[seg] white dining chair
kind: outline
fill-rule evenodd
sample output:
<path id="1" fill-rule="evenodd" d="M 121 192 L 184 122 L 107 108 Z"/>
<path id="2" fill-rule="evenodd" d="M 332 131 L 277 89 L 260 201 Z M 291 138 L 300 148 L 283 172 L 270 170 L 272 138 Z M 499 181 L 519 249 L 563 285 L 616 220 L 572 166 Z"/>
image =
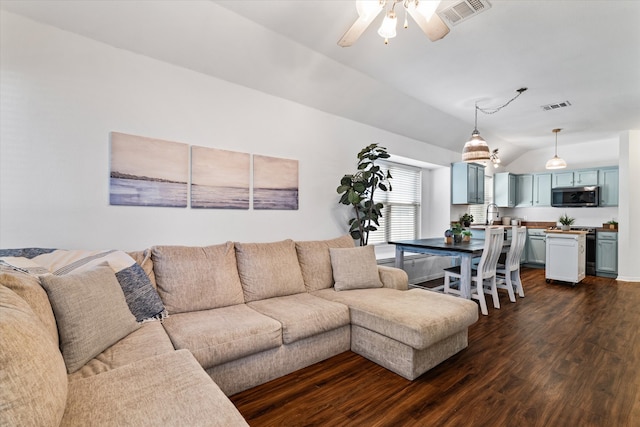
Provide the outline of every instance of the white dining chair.
<path id="1" fill-rule="evenodd" d="M 478 264 L 471 272 L 471 298 L 479 301 L 482 314 L 487 316 L 488 310 L 484 294 L 488 293 L 492 295 L 493 303 L 495 308 L 500 308 L 496 283 L 496 274 L 497 262 L 502 250 L 504 239 L 504 230 L 502 227 L 486 228 L 484 248 Z M 460 296 L 461 266 L 456 266 L 444 269 L 445 274 L 443 292 Z M 457 285 L 459 289 L 455 289 L 450 285 Z"/>
<path id="2" fill-rule="evenodd" d="M 496 271 L 497 283 L 497 288 L 507 290 L 511 302 L 516 302 L 515 291 L 517 291 L 520 297 L 524 297 L 524 292 L 520 276 L 520 265 L 522 252 L 526 241 L 526 227 L 513 226 L 512 231 L 512 238 L 510 247 L 504 265 L 498 264 Z"/>

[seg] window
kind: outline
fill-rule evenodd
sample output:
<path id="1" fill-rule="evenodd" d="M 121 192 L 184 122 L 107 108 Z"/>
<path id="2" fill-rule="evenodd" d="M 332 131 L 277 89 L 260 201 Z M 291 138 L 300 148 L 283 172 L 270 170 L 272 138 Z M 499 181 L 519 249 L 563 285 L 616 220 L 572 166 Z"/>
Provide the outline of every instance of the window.
<path id="1" fill-rule="evenodd" d="M 485 176 L 484 204 L 480 205 L 470 205 L 468 211 L 474 218 L 474 223 L 479 223 L 484 224 L 486 221 L 486 212 L 488 204 L 493 203 L 493 185 L 492 181 L 493 177 L 489 176 Z"/>
<path id="2" fill-rule="evenodd" d="M 376 201 L 384 203 L 383 214 L 377 231 L 370 233 L 369 238 L 369 244 L 385 243 L 390 240 L 402 240 L 417 239 L 419 234 L 419 226 L 421 206 L 421 169 L 403 164 L 380 162 L 381 167 L 388 170 L 391 174 L 392 191 L 376 191 L 375 196 Z"/>

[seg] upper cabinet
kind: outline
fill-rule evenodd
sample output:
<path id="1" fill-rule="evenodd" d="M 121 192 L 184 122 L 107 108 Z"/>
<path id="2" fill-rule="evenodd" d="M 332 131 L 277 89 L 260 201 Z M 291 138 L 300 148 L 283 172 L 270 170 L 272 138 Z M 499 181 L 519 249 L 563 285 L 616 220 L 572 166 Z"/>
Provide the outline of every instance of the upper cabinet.
<path id="1" fill-rule="evenodd" d="M 533 174 L 525 174 L 523 175 L 518 175 L 516 180 L 517 184 L 516 199 L 516 207 L 527 207 L 532 206 L 533 202 Z"/>
<path id="2" fill-rule="evenodd" d="M 451 173 L 451 204 L 484 204 L 484 190 L 485 166 L 473 163 L 460 162 L 452 164 Z"/>
<path id="3" fill-rule="evenodd" d="M 551 197 L 552 173 L 538 173 L 533 175 L 533 206 L 551 206 Z"/>
<path id="4" fill-rule="evenodd" d="M 499 207 L 515 207 L 516 203 L 516 175 L 506 172 L 502 172 L 498 173 L 495 173 L 493 177 L 494 193 L 494 202 Z"/>
<path id="5" fill-rule="evenodd" d="M 598 185 L 598 170 L 577 170 L 575 171 L 566 171 L 553 173 L 553 188 L 562 187 L 572 187 L 591 186 Z"/>
<path id="6" fill-rule="evenodd" d="M 598 171 L 598 184 L 600 187 L 600 206 L 604 207 L 611 206 L 618 206 L 618 188 L 619 182 L 618 167 L 613 167 L 611 168 L 603 168 Z"/>

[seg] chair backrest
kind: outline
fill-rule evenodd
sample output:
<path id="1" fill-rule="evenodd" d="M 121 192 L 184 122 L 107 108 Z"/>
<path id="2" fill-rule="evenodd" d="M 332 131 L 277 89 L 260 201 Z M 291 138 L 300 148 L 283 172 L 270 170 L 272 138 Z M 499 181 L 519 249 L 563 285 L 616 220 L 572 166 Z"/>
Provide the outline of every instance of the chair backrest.
<path id="1" fill-rule="evenodd" d="M 521 227 L 515 226 L 512 229 L 512 236 L 511 245 L 505 261 L 505 268 L 509 271 L 514 271 L 518 269 L 520 265 L 521 257 L 524 247 L 526 240 L 526 227 L 522 226 Z"/>
<path id="2" fill-rule="evenodd" d="M 493 276 L 496 272 L 497 262 L 500 255 L 501 254 L 504 241 L 504 227 L 493 227 L 485 229 L 485 243 L 482 255 L 478 264 L 477 271 L 478 276 L 485 278 Z"/>

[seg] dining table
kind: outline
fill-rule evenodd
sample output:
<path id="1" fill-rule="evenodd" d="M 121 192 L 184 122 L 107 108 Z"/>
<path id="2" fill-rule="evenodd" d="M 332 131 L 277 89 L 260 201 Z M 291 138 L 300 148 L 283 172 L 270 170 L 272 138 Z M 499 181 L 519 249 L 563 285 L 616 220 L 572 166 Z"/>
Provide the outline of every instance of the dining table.
<path id="1" fill-rule="evenodd" d="M 470 239 L 469 241 L 456 243 L 448 243 L 442 238 L 427 238 L 411 240 L 391 241 L 387 243 L 395 245 L 395 267 L 402 269 L 404 268 L 404 256 L 405 252 L 418 253 L 445 256 L 460 257 L 461 276 L 460 285 L 460 296 L 469 299 L 471 298 L 471 282 L 472 258 L 481 256 L 485 245 L 485 239 Z M 509 246 L 509 242 L 505 241 L 505 246 Z"/>

